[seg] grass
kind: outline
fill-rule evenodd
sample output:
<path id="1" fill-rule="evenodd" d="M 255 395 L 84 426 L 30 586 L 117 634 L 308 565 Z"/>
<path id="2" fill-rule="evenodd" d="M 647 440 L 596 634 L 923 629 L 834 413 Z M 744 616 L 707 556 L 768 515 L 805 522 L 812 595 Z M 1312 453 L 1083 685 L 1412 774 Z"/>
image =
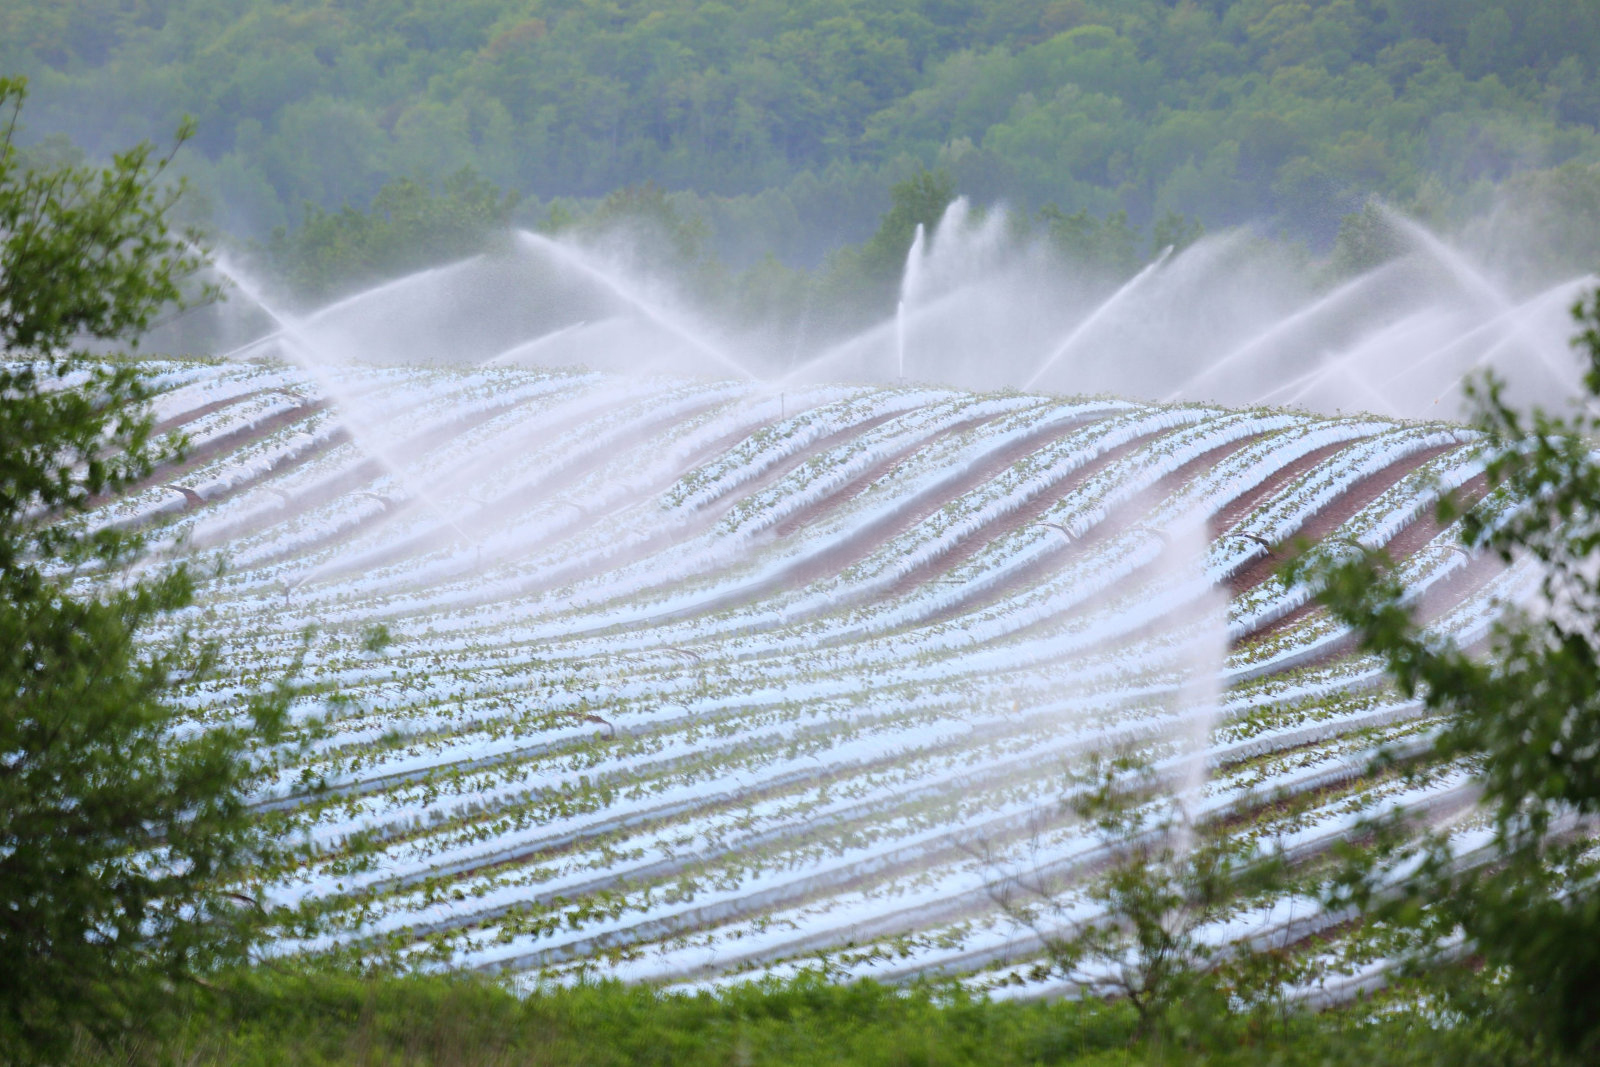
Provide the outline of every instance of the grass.
<path id="1" fill-rule="evenodd" d="M 1098 1001 L 991 1002 L 932 985 L 901 991 L 867 982 L 839 987 L 811 977 L 739 987 L 715 997 L 670 995 L 609 982 L 520 998 L 484 979 L 440 976 L 370 977 L 328 972 L 285 973 L 259 968 L 172 992 L 170 1013 L 112 1049 L 81 1042 L 72 1062 L 97 1067 L 267 1067 L 272 1064 L 317 1067 L 608 1067 L 612 1065 L 769 1065 L 826 1064 L 919 1067 L 1065 1064 L 1080 1067 L 1162 1064 L 1401 1065 L 1542 1062 L 1500 1030 L 1461 1019 L 1447 1027 L 1411 1000 L 1320 1013 L 1290 1012 L 1239 1013 L 1213 990 L 1171 1011 L 1157 1040 L 1136 1037 L 1132 1012 L 1125 1005 Z"/>
<path id="2" fill-rule="evenodd" d="M 337 973 L 282 974 L 258 968 L 205 987 L 176 991 L 170 1019 L 110 1050 L 81 1044 L 79 1062 L 111 1064 L 264 1065 L 475 1065 L 559 1065 L 798 1064 L 817 1063 L 927 1065 L 1071 1063 L 1089 1065 L 1130 1064 L 1131 1012 L 1092 1003 L 994 1003 L 922 989 L 906 994 L 871 982 L 839 987 L 814 978 L 741 987 L 719 997 L 668 995 L 609 982 L 520 998 L 483 979 L 427 976 L 369 978 Z"/>

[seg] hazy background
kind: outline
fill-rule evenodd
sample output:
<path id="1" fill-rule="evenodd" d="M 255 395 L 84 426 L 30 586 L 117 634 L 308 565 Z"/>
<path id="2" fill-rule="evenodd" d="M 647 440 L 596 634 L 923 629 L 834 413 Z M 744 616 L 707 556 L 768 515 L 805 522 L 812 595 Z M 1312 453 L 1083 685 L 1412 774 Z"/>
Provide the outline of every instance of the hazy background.
<path id="1" fill-rule="evenodd" d="M 196 116 L 200 132 L 185 164 L 214 222 L 232 235 L 260 239 L 301 222 L 304 207 L 365 209 L 385 183 L 404 176 L 438 184 L 464 167 L 519 198 L 518 222 L 537 223 L 560 197 L 572 212 L 618 188 L 653 181 L 706 223 L 717 253 L 733 262 L 770 251 L 787 264 L 814 265 L 840 243 L 864 240 L 888 205 L 887 187 L 922 166 L 947 168 L 964 194 L 1033 211 L 1048 203 L 1100 217 L 1122 209 L 1140 227 L 1173 210 L 1215 228 L 1252 220 L 1325 249 L 1343 217 L 1373 193 L 1428 214 L 1484 206 L 1496 186 L 1551 168 L 1600 162 L 1600 5 L 1592 0 L 1182 0 L 929 0 L 897 4 L 826 0 L 548 2 L 541 0 L 5 0 L 0 3 L 0 68 L 32 78 L 31 134 L 67 133 L 94 156 L 141 138 L 166 139 L 184 113 Z"/>
<path id="2" fill-rule="evenodd" d="M 167 142 L 185 114 L 199 130 L 176 164 L 192 188 L 185 207 L 261 299 L 300 314 L 419 269 L 486 252 L 499 266 L 404 289 L 355 317 L 365 329 L 392 320 L 380 347 L 407 348 L 419 303 L 454 311 L 433 326 L 472 360 L 562 332 L 566 348 L 679 347 L 726 369 L 726 356 L 766 378 L 812 363 L 885 377 L 928 376 L 970 384 L 1112 389 L 1160 398 L 1315 305 L 1315 334 L 1275 333 L 1284 351 L 1244 361 L 1242 383 L 1211 374 L 1197 398 L 1298 403 L 1301 376 L 1355 348 L 1380 372 L 1401 352 L 1438 365 L 1391 413 L 1428 410 L 1457 372 L 1497 360 L 1541 365 L 1564 346 L 1565 300 L 1600 260 L 1600 0 L 1106 0 L 925 0 L 921 3 L 465 0 L 0 0 L 0 69 L 31 78 L 21 141 L 40 156 L 104 155 L 139 138 Z M 180 337 L 190 347 L 227 346 L 269 325 L 246 317 Z M 1337 402 L 1382 407 L 1365 378 Z M 1342 288 L 1399 260 L 1405 263 L 1334 299 Z M 1161 271 L 1123 292 L 1165 254 Z M 1083 366 L 1088 350 L 1120 358 Z"/>

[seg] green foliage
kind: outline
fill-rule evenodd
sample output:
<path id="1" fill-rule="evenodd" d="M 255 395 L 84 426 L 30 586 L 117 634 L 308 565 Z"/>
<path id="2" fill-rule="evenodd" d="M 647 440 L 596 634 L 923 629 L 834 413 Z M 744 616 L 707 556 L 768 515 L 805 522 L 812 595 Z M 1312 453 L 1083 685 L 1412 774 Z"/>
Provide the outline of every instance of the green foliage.
<path id="1" fill-rule="evenodd" d="M 1121 209 L 1142 226 L 1172 210 L 1215 227 L 1263 217 L 1322 247 L 1369 193 L 1408 204 L 1431 178 L 1453 195 L 1555 163 L 1600 161 L 1600 7 L 1568 0 L 1489 0 L 1469 5 L 1423 0 L 1305 3 L 1300 0 L 976 0 L 879 6 L 845 0 L 580 4 L 540 0 L 345 2 L 341 0 L 191 0 L 125 5 L 96 0 L 0 2 L 0 68 L 33 73 L 41 88 L 41 128 L 89 136 L 97 153 L 131 130 L 153 135 L 195 110 L 200 130 L 190 173 L 224 209 L 218 221 L 248 237 L 291 224 L 300 204 L 363 209 L 388 181 L 407 174 L 428 185 L 468 164 L 500 187 L 546 196 L 591 197 L 651 181 L 722 203 L 760 195 L 765 209 L 798 222 L 772 250 L 788 262 L 814 262 L 838 242 L 867 236 L 891 178 L 918 164 L 945 168 L 965 192 L 1030 211 L 1047 202 L 1102 217 Z"/>
<path id="2" fill-rule="evenodd" d="M 347 206 L 334 213 L 307 203 L 302 224 L 291 232 L 281 227 L 275 230 L 267 247 L 268 261 L 281 280 L 302 298 L 324 299 L 340 292 L 483 250 L 508 221 L 518 198 L 504 193 L 467 166 L 448 176 L 437 188 L 411 178 L 395 180 L 381 187 L 366 213 Z"/>
<path id="3" fill-rule="evenodd" d="M 561 227 L 594 237 L 622 230 L 645 258 L 680 268 L 694 266 L 703 262 L 708 253 L 709 229 L 703 219 L 681 213 L 663 190 L 651 181 L 639 186 L 632 186 L 610 192 L 581 222 Z"/>
<path id="4" fill-rule="evenodd" d="M 555 204 L 546 223 L 547 231 L 575 237 L 580 243 L 600 248 L 610 260 L 630 266 L 646 276 L 669 280 L 678 296 L 707 307 L 738 306 L 739 286 L 730 287 L 725 266 L 713 255 L 710 245 L 710 228 L 703 217 L 691 209 L 687 210 L 653 182 L 612 191 L 581 218 L 562 217 Z"/>
<path id="5" fill-rule="evenodd" d="M 1519 175 L 1505 183 L 1493 197 L 1469 209 L 1484 220 L 1468 230 L 1468 237 L 1485 262 L 1492 262 L 1509 276 L 1527 279 L 1553 281 L 1580 276 L 1600 262 L 1600 165 L 1569 163 L 1556 168 Z"/>
<path id="6" fill-rule="evenodd" d="M 1047 204 L 1039 213 L 1048 240 L 1068 261 L 1111 276 L 1125 277 L 1138 268 L 1140 261 L 1137 233 L 1129 223 L 1125 211 L 1117 211 L 1100 220 L 1091 217 L 1085 209 L 1068 216 L 1053 204 Z M 1173 228 L 1169 218 L 1164 220 L 1168 229 Z M 1172 235 L 1177 238 L 1184 236 L 1181 232 Z"/>
<path id="7" fill-rule="evenodd" d="M 167 227 L 176 192 L 157 185 L 167 161 L 153 161 L 148 145 L 120 154 L 103 170 L 63 164 L 40 169 L 24 165 L 8 134 L 0 152 L 0 494 L 0 790 L 0 1052 L 9 1063 L 56 1058 L 75 1027 L 111 1034 L 139 1021 L 163 995 L 158 979 L 174 979 L 242 958 L 254 919 L 223 883 L 258 846 L 242 799 L 248 766 L 240 760 L 252 727 L 271 733 L 282 719 L 282 701 L 260 701 L 249 724 L 194 732 L 164 697 L 176 677 L 204 669 L 212 654 L 183 640 L 153 652 L 136 641 L 142 625 L 189 602 L 193 581 L 181 568 L 84 591 L 73 579 L 130 563 L 140 547 L 137 534 L 110 528 L 88 530 L 70 520 L 102 496 L 148 475 L 171 451 L 151 441 L 151 423 L 139 406 L 148 394 L 135 366 L 91 357 L 84 345 L 136 337 L 202 261 L 185 238 Z M 0 80 L 0 104 L 12 129 L 25 92 L 21 82 Z"/>
<path id="8" fill-rule="evenodd" d="M 1217 977 L 1207 973 L 1216 950 L 1197 935 L 1201 929 L 1226 917 L 1246 899 L 1282 885 L 1287 867 L 1278 857 L 1255 857 L 1218 827 L 1195 825 L 1179 797 L 1161 797 L 1161 784 L 1148 766 L 1128 759 L 1094 759 L 1078 779 L 1068 802 L 1072 811 L 1098 833 L 1107 859 L 1084 896 L 1096 906 L 1097 916 L 1062 928 L 1046 924 L 1046 913 L 1061 902 L 1045 887 L 1027 887 L 1015 880 L 1002 890 L 1001 907 L 1040 936 L 1053 969 L 1092 990 L 1108 992 L 1126 1001 L 1135 1011 L 1139 1036 L 1171 1037 L 1170 1023 L 1217 995 Z M 1257 990 L 1235 986 L 1234 997 L 1256 998 Z M 1235 978 L 1247 973 L 1237 960 L 1230 967 Z"/>
<path id="9" fill-rule="evenodd" d="M 382 651 L 392 643 L 393 636 L 388 626 L 380 621 L 366 626 L 362 632 L 361 646 L 364 651 L 371 653 L 377 653 Z"/>
<path id="10" fill-rule="evenodd" d="M 1425 999 L 1429 990 L 1409 985 L 1397 998 L 1325 1013 L 1287 1012 L 1271 1019 L 1232 1012 L 1225 996 L 1197 996 L 1173 1006 L 1160 1040 L 1135 1040 L 1133 1015 L 1126 1005 L 1096 1001 L 989 1001 L 938 987 L 889 988 L 866 982 L 836 987 L 811 976 L 733 988 L 715 997 L 671 995 L 613 983 L 557 989 L 520 997 L 475 976 L 360 977 L 336 973 L 294 973 L 258 968 L 175 990 L 167 1013 L 174 1023 L 165 1033 L 103 1050 L 87 1043 L 74 1050 L 74 1063 L 127 1067 L 179 1063 L 202 1067 L 263 1067 L 282 1064 L 505 1067 L 700 1064 L 781 1065 L 813 1063 L 883 1067 L 981 1065 L 1124 1067 L 1140 1064 L 1338 1067 L 1440 1067 L 1444 1065 L 1535 1067 L 1549 1062 L 1547 1051 L 1483 1017 L 1464 1017 L 1445 1027 Z"/>
<path id="11" fill-rule="evenodd" d="M 1137 1062 L 1127 1050 L 1128 1016 L 1124 1010 L 1083 1003 L 991 1003 L 937 988 L 901 990 L 865 982 L 841 987 L 809 974 L 791 981 L 737 987 L 719 995 L 666 995 L 651 989 L 611 983 L 553 990 L 521 999 L 486 981 L 465 977 L 364 978 L 337 974 L 292 975 L 261 969 L 232 976 L 209 990 L 184 990 L 176 1007 L 182 1023 L 160 1044 L 128 1045 L 117 1062 L 136 1065 L 170 1062 L 217 1065 L 382 1063 L 400 1065 L 619 1065 L 746 1064 L 1020 1065 L 1069 1062 L 1106 1065 Z"/>
<path id="12" fill-rule="evenodd" d="M 837 327 L 859 324 L 892 309 L 918 225 L 930 234 L 956 195 L 955 181 L 947 172 L 922 169 L 890 187 L 890 207 L 881 217 L 875 233 L 863 244 L 838 250 L 827 262 L 812 285 L 811 303 L 827 310 Z"/>
<path id="13" fill-rule="evenodd" d="M 1403 252 L 1403 247 L 1391 224 L 1376 204 L 1369 202 L 1359 211 L 1349 214 L 1341 220 L 1333 251 L 1328 264 L 1329 272 L 1336 278 L 1349 278 L 1371 270 L 1399 256 Z"/>
<path id="14" fill-rule="evenodd" d="M 1483 996 L 1509 1026 L 1585 1063 L 1600 1051 L 1600 872 L 1584 821 L 1600 810 L 1600 577 L 1593 566 L 1600 548 L 1600 468 L 1591 449 L 1600 419 L 1582 409 L 1564 417 L 1537 410 L 1526 416 L 1507 405 L 1499 382 L 1492 378 L 1474 396 L 1489 458 L 1489 485 L 1506 487 L 1521 506 L 1498 521 L 1475 509 L 1462 514 L 1463 544 L 1496 552 L 1506 561 L 1530 557 L 1542 565 L 1542 594 L 1532 608 L 1509 612 L 1495 627 L 1486 655 L 1474 655 L 1419 628 L 1381 552 L 1335 562 L 1302 559 L 1299 574 L 1320 584 L 1323 603 L 1359 634 L 1363 647 L 1383 657 L 1397 686 L 1447 718 L 1433 749 L 1438 760 L 1465 760 L 1477 776 L 1494 831 L 1487 863 L 1461 864 L 1441 838 L 1427 841 L 1421 866 L 1397 890 L 1377 888 L 1386 848 L 1354 865 L 1341 886 L 1345 895 L 1383 918 L 1420 929 L 1435 946 L 1458 930 L 1500 981 Z M 1600 395 L 1600 294 L 1575 307 L 1590 396 Z M 1405 847 L 1404 826 L 1383 826 L 1389 849 Z M 1455 504 L 1445 503 L 1442 518 L 1455 516 Z"/>
<path id="15" fill-rule="evenodd" d="M 919 226 L 928 234 L 937 226 L 945 210 L 956 197 L 955 180 L 944 170 L 930 171 L 924 169 L 893 185 L 890 190 L 891 206 L 882 218 L 876 231 L 860 250 L 860 266 L 867 277 L 875 281 L 898 281 Z"/>
<path id="16" fill-rule="evenodd" d="M 1200 239 L 1204 234 L 1204 226 L 1196 219 L 1189 218 L 1178 212 L 1170 210 L 1151 225 L 1151 252 L 1158 255 L 1162 249 L 1170 248 L 1175 252 L 1180 252 Z"/>

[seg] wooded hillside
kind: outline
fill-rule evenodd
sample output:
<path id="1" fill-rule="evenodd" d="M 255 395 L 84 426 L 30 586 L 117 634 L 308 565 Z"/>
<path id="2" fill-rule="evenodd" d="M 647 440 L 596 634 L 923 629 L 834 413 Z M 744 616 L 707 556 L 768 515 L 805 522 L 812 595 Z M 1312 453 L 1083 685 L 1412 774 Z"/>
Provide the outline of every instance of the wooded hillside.
<path id="1" fill-rule="evenodd" d="M 409 177 L 436 183 L 465 166 L 524 199 L 524 213 L 543 213 L 552 197 L 590 198 L 649 180 L 670 191 L 689 191 L 717 230 L 794 262 L 813 262 L 841 241 L 864 238 L 888 203 L 887 187 L 922 166 L 946 168 L 962 193 L 1034 209 L 1048 202 L 1101 217 L 1121 208 L 1140 226 L 1174 210 L 1215 227 L 1251 218 L 1325 247 L 1342 217 L 1372 192 L 1424 210 L 1530 170 L 1600 160 L 1600 4 L 1592 0 L 1099 0 L 928 0 L 890 5 L 850 0 L 85 0 L 0 0 L 0 68 L 32 78 L 31 134 L 67 133 L 95 154 L 140 137 L 162 138 L 189 112 L 200 131 L 188 166 L 218 225 L 254 238 L 299 221 L 304 204 L 365 207 L 388 180 Z"/>

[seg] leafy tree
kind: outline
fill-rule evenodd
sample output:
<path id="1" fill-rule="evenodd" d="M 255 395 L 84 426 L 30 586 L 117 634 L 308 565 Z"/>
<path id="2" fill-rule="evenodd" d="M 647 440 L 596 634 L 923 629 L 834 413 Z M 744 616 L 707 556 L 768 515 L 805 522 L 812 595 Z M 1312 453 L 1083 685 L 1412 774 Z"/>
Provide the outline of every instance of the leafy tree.
<path id="1" fill-rule="evenodd" d="M 1133 1007 L 1140 1036 L 1159 1037 L 1175 1007 L 1212 999 L 1221 986 L 1207 973 L 1216 963 L 1217 947 L 1203 938 L 1202 930 L 1232 914 L 1242 900 L 1283 886 L 1287 868 L 1281 856 L 1256 854 L 1225 827 L 1196 823 L 1180 797 L 1163 795 L 1163 784 L 1150 766 L 1133 757 L 1096 758 L 1073 781 L 1067 807 L 1097 833 L 1105 854 L 1103 865 L 1084 893 L 1099 914 L 1079 922 L 1050 920 L 1050 912 L 1065 910 L 1057 887 L 1042 880 L 1012 877 L 997 889 L 998 904 L 1010 917 L 1030 927 L 1042 942 L 1050 968 L 1087 990 L 1110 991 Z M 1259 989 L 1247 989 L 1236 980 L 1263 968 L 1239 965 L 1250 954 L 1241 948 L 1231 966 L 1234 997 L 1258 998 Z M 1253 977 L 1250 982 L 1263 989 L 1268 983 Z"/>
<path id="2" fill-rule="evenodd" d="M 1190 218 L 1180 213 L 1170 210 L 1152 224 L 1151 231 L 1151 252 L 1157 254 L 1169 247 L 1178 253 L 1198 241 L 1204 234 L 1204 227 L 1198 220 Z"/>
<path id="3" fill-rule="evenodd" d="M 1420 867 L 1397 889 L 1378 894 L 1381 849 L 1351 869 L 1340 890 L 1375 913 L 1416 929 L 1434 946 L 1459 933 L 1501 981 L 1489 987 L 1507 1025 L 1585 1063 L 1600 1055 L 1600 868 L 1590 831 L 1600 806 L 1600 572 L 1600 464 L 1592 448 L 1600 423 L 1592 408 L 1565 415 L 1519 413 L 1505 402 L 1499 380 L 1474 391 L 1477 423 L 1486 436 L 1489 485 L 1503 488 L 1520 506 L 1499 515 L 1479 507 L 1460 514 L 1464 546 L 1496 552 L 1504 561 L 1532 558 L 1543 568 L 1540 594 L 1532 606 L 1508 612 L 1495 628 L 1486 655 L 1476 655 L 1424 630 L 1413 617 L 1383 553 L 1370 551 L 1334 563 L 1303 556 L 1295 573 L 1320 585 L 1323 604 L 1358 633 L 1363 647 L 1383 658 L 1397 687 L 1442 715 L 1446 723 L 1433 747 L 1436 759 L 1465 761 L 1476 773 L 1494 834 L 1487 862 L 1463 864 L 1443 838 L 1427 839 Z M 1585 383 L 1590 397 L 1600 397 L 1600 293 L 1573 309 L 1581 327 L 1576 343 L 1588 362 Z M 1402 839 L 1403 826 L 1382 825 L 1387 841 Z M 1440 517 L 1453 518 L 1460 508 L 1447 499 Z"/>
<path id="4" fill-rule="evenodd" d="M 835 251 L 812 287 L 806 303 L 825 310 L 835 328 L 845 330 L 862 325 L 892 306 L 918 226 L 929 236 L 955 197 L 955 181 L 947 171 L 923 169 L 891 187 L 891 206 L 881 217 L 877 229 L 865 243 Z"/>
<path id="5" fill-rule="evenodd" d="M 268 247 L 268 257 L 276 271 L 302 299 L 323 299 L 349 289 L 483 250 L 493 234 L 505 226 L 518 199 L 514 194 L 506 194 L 466 166 L 445 179 L 437 191 L 423 182 L 408 178 L 389 182 L 380 189 L 366 213 L 348 206 L 331 213 L 307 204 L 303 224 L 294 231 L 276 230 Z"/>
<path id="6" fill-rule="evenodd" d="M 0 80 L 0 110 L 10 111 L 0 155 L 0 687 L 0 1016 L 0 1060 L 59 1060 L 77 1027 L 107 1035 L 151 1016 L 162 1000 L 162 985 L 244 955 L 255 921 L 227 887 L 227 878 L 262 846 L 243 801 L 252 728 L 271 734 L 282 723 L 282 701 L 262 700 L 235 726 L 198 731 L 167 698 L 175 679 L 205 669 L 211 652 L 186 640 L 156 651 L 139 644 L 139 630 L 154 618 L 190 603 L 194 579 L 182 568 L 99 582 L 136 559 L 138 534 L 73 521 L 94 503 L 148 475 L 174 451 L 152 437 L 152 422 L 141 406 L 149 392 L 137 365 L 91 353 L 136 338 L 204 261 L 186 236 L 168 228 L 177 189 L 159 182 L 171 158 L 155 160 L 148 144 L 120 154 L 103 170 L 64 164 L 32 169 L 12 144 L 25 89 L 19 80 Z"/>
<path id="7" fill-rule="evenodd" d="M 1051 244 L 1069 261 L 1096 271 L 1119 277 L 1131 274 L 1139 264 L 1137 235 L 1123 211 L 1114 212 L 1102 220 L 1095 219 L 1083 208 L 1069 216 L 1053 204 L 1046 204 L 1039 214 Z"/>
<path id="8" fill-rule="evenodd" d="M 1600 166 L 1572 164 L 1517 177 L 1503 185 L 1497 209 L 1467 231 L 1469 240 L 1484 262 L 1493 262 L 1503 275 L 1548 283 L 1581 275 L 1600 262 Z"/>
<path id="9" fill-rule="evenodd" d="M 947 171 L 922 169 L 890 188 L 891 206 L 882 218 L 876 231 L 861 249 L 861 267 L 870 278 L 898 280 L 919 224 L 930 235 L 951 202 L 956 198 L 955 181 Z"/>
<path id="10" fill-rule="evenodd" d="M 1335 278 L 1351 277 L 1375 268 L 1400 255 L 1404 250 L 1391 222 L 1385 217 L 1376 203 L 1370 201 L 1358 211 L 1345 216 L 1341 221 L 1328 268 Z"/>
<path id="11" fill-rule="evenodd" d="M 591 238 L 621 237 L 633 246 L 633 250 L 642 260 L 677 270 L 690 269 L 704 265 L 708 257 L 709 226 L 698 215 L 687 215 L 678 209 L 664 191 L 653 182 L 612 191 L 583 220 L 565 227 Z"/>

